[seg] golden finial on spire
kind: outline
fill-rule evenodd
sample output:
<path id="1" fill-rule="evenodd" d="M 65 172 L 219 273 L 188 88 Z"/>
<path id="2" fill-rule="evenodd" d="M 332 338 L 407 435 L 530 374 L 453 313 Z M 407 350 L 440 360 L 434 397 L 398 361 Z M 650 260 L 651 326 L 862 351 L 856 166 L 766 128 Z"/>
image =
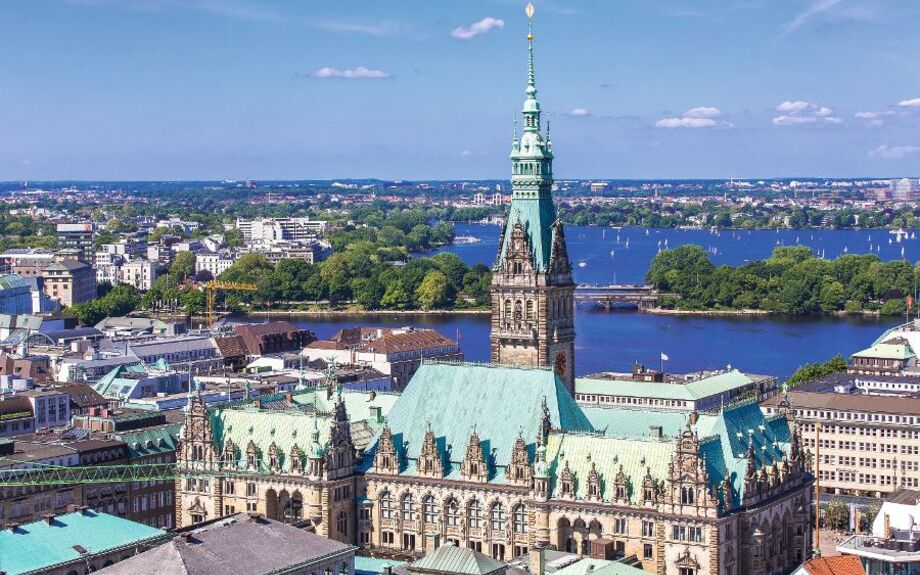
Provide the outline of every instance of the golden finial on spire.
<path id="1" fill-rule="evenodd" d="M 528 3 L 525 9 L 525 13 L 529 20 L 529 31 L 527 36 L 528 40 L 532 42 L 534 37 L 532 31 L 532 22 L 533 16 L 535 12 L 535 8 L 532 3 Z"/>

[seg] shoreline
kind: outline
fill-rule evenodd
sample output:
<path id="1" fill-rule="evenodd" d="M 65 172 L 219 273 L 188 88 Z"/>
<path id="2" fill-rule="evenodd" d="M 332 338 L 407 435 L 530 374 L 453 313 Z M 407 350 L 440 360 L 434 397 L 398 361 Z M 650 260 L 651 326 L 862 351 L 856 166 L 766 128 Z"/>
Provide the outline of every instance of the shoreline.
<path id="1" fill-rule="evenodd" d="M 648 308 L 640 311 L 647 313 L 661 315 L 688 316 L 698 316 L 703 317 L 710 316 L 714 317 L 719 316 L 759 316 L 776 315 L 778 312 L 767 310 L 745 309 L 741 310 L 688 310 L 670 309 L 655 307 L 657 308 Z"/>
<path id="2" fill-rule="evenodd" d="M 491 310 L 414 310 L 410 311 L 400 310 L 307 310 L 273 311 L 258 310 L 242 312 L 246 315 L 253 316 L 303 316 L 307 317 L 314 316 L 397 316 L 401 315 L 410 316 L 449 316 L 472 315 L 486 315 L 491 314 Z"/>

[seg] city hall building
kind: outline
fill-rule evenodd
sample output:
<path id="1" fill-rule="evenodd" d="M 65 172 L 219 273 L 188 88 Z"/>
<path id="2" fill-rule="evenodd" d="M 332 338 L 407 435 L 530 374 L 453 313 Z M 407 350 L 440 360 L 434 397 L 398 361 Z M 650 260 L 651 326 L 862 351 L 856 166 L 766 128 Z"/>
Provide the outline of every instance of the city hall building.
<path id="1" fill-rule="evenodd" d="M 423 555 L 449 542 L 505 561 L 548 546 L 586 555 L 601 545 L 614 557 L 632 557 L 647 571 L 664 575 L 765 575 L 787 573 L 811 555 L 811 474 L 800 436 L 782 416 L 765 417 L 754 401 L 706 411 L 662 409 L 652 406 L 581 406 L 574 401 L 574 286 L 564 233 L 551 198 L 553 153 L 548 130 L 542 130 L 534 77 L 532 33 L 522 135 L 512 141 L 512 202 L 495 267 L 492 288 L 491 364 L 423 362 L 401 395 L 314 389 L 211 407 L 193 390 L 177 458 L 183 477 L 177 483 L 177 526 L 243 511 L 255 511 L 285 522 L 306 524 L 321 535 L 368 549 L 377 554 Z"/>

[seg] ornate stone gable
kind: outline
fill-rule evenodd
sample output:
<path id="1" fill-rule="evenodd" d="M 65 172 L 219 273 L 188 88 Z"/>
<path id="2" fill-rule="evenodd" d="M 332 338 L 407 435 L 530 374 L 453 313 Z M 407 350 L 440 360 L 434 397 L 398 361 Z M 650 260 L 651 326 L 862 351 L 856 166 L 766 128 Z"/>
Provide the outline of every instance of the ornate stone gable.
<path id="1" fill-rule="evenodd" d="M 427 433 L 425 435 L 420 454 L 416 462 L 418 474 L 425 477 L 430 477 L 439 478 L 443 476 L 444 466 L 442 456 L 438 448 L 436 439 L 429 422 Z"/>
<path id="2" fill-rule="evenodd" d="M 489 462 L 484 451 L 478 434 L 474 428 L 471 434 L 465 457 L 461 465 L 461 477 L 465 480 L 479 482 L 487 482 L 489 477 Z"/>
<path id="3" fill-rule="evenodd" d="M 388 425 L 384 425 L 377 446 L 377 451 L 374 458 L 374 472 L 395 475 L 399 473 L 400 464 L 398 453 L 395 446 L 391 429 Z"/>
<path id="4" fill-rule="evenodd" d="M 533 469 L 530 463 L 529 452 L 522 432 L 520 432 L 513 448 L 510 462 L 506 468 L 506 478 L 511 482 L 517 485 L 524 485 L 528 486 L 532 485 L 533 479 Z"/>
<path id="5" fill-rule="evenodd" d="M 672 509 L 679 509 L 681 513 L 693 515 L 715 515 L 718 508 L 718 498 L 711 493 L 708 484 L 708 475 L 704 459 L 700 455 L 700 440 L 693 431 L 688 420 L 687 427 L 678 440 L 672 461 L 670 462 L 664 502 Z"/>

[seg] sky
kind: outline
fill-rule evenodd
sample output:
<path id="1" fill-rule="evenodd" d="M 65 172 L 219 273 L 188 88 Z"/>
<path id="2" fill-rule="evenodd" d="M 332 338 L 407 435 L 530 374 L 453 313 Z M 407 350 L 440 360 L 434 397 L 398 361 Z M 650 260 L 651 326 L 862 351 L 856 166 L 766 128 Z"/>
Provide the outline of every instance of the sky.
<path id="1" fill-rule="evenodd" d="M 527 53 L 525 3 L 518 0 L 339 1 L 293 0 L 0 0 L 0 180 L 382 179 L 487 179 L 508 177 L 512 123 L 525 95 Z M 538 97 L 552 128 L 556 177 L 607 179 L 920 176 L 920 1 L 902 0 L 535 0 L 534 33 Z"/>

